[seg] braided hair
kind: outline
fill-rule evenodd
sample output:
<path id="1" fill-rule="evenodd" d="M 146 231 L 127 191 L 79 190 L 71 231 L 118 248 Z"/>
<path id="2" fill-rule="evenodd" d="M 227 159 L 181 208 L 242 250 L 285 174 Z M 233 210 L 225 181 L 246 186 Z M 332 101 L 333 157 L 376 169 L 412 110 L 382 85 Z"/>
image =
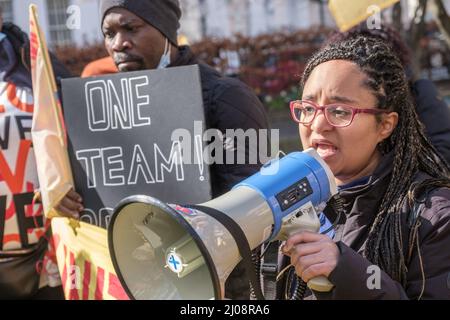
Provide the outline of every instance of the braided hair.
<path id="1" fill-rule="evenodd" d="M 422 125 L 418 119 L 410 93 L 402 64 L 399 59 L 384 42 L 369 36 L 359 36 L 338 42 L 330 43 L 314 55 L 307 64 L 301 82 L 303 87 L 316 66 L 331 60 L 345 60 L 355 63 L 367 77 L 365 84 L 376 96 L 378 103 L 377 108 L 399 113 L 398 123 L 391 136 L 379 144 L 381 155 L 392 151 L 394 155 L 393 166 L 390 181 L 370 230 L 363 255 L 373 263 L 377 265 L 394 279 L 404 285 L 406 284 L 407 266 L 411 255 L 405 254 L 403 248 L 401 217 L 402 206 L 406 203 L 412 208 L 419 194 L 426 190 L 444 186 L 450 187 L 449 168 L 445 160 L 438 153 L 425 136 Z M 413 209 L 409 211 L 408 221 L 412 221 L 409 233 L 408 252 L 412 251 L 417 235 L 419 220 Z M 419 183 L 413 183 L 414 178 L 419 170 L 432 177 Z"/>
<path id="2" fill-rule="evenodd" d="M 328 38 L 327 43 L 328 44 L 335 42 L 338 42 L 361 35 L 369 37 L 376 38 L 381 40 L 391 47 L 393 51 L 398 57 L 400 61 L 405 69 L 410 65 L 411 61 L 411 52 L 406 44 L 397 30 L 390 26 L 389 25 L 381 24 L 379 28 L 369 28 L 365 21 L 345 32 L 339 32 L 337 31 Z"/>

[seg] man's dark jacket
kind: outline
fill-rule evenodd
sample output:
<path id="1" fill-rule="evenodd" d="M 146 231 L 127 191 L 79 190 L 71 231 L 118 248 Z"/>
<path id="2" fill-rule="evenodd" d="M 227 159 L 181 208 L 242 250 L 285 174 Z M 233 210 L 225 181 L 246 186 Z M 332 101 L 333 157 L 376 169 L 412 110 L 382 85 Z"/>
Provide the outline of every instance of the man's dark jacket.
<path id="1" fill-rule="evenodd" d="M 450 108 L 439 96 L 438 90 L 431 80 L 421 79 L 414 82 L 411 86 L 412 93 L 415 99 L 416 107 L 416 111 L 420 120 L 424 126 L 425 132 L 433 145 L 450 165 Z"/>
<path id="2" fill-rule="evenodd" d="M 263 105 L 249 87 L 237 79 L 223 76 L 208 65 L 198 62 L 189 47 L 183 45 L 179 50 L 179 54 L 169 67 L 199 64 L 204 107 L 207 129 L 213 128 L 225 133 L 226 129 L 268 129 L 268 120 Z M 218 196 L 228 191 L 236 184 L 259 170 L 260 164 L 213 164 L 210 169 L 213 198 Z M 226 297 L 233 299 L 249 299 L 249 284 L 244 270 L 239 264 L 227 279 L 226 288 Z M 255 146 L 248 146 L 245 148 L 247 155 L 250 148 L 254 150 Z"/>

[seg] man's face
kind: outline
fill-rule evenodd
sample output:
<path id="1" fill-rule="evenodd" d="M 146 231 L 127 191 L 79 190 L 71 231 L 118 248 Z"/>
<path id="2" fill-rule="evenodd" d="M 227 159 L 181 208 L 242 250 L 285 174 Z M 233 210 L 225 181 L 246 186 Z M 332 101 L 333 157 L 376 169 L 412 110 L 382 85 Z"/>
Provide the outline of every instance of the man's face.
<path id="1" fill-rule="evenodd" d="M 122 8 L 114 8 L 109 10 L 104 19 L 102 26 L 104 37 L 105 46 L 110 56 L 113 58 L 116 65 L 121 72 L 142 70 L 149 69 L 155 69 L 158 65 L 164 50 L 166 38 L 160 31 L 147 23 L 139 17 L 127 10 Z"/>

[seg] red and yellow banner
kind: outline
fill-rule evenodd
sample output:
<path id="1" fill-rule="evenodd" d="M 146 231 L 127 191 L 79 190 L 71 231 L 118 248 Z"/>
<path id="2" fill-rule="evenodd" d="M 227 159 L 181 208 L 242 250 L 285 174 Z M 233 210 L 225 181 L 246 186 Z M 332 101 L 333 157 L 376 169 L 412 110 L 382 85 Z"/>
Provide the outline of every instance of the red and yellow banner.
<path id="1" fill-rule="evenodd" d="M 66 299 L 75 300 L 113 300 L 118 299 L 122 300 L 129 299 L 121 285 L 113 267 L 109 254 L 107 238 L 107 231 L 99 227 L 81 222 L 75 229 L 68 219 L 57 218 L 52 221 L 58 266 L 61 273 L 62 281 L 65 293 Z"/>

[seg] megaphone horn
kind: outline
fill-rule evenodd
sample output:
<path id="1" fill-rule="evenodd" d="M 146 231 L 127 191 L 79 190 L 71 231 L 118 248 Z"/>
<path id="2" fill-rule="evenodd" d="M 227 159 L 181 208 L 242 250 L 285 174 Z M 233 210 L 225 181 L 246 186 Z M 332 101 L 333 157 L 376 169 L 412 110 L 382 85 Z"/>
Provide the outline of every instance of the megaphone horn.
<path id="1" fill-rule="evenodd" d="M 190 206 L 168 204 L 149 196 L 134 196 L 123 199 L 114 210 L 108 230 L 109 247 L 114 267 L 121 283 L 130 297 L 137 299 L 223 299 L 226 279 L 240 260 L 249 261 L 251 251 L 266 242 L 274 240 L 285 240 L 293 234 L 304 230 L 318 232 L 320 223 L 317 212 L 321 212 L 325 207 L 327 202 L 337 191 L 333 173 L 313 148 L 302 152 L 295 152 L 267 164 L 257 173 L 238 184 L 230 191 L 223 195 L 200 205 Z M 326 278 L 313 278 L 307 285 L 311 288 L 321 291 L 329 291 L 333 286 Z M 263 170 L 272 174 L 262 174 Z M 246 269 L 252 268 L 247 263 Z M 250 282 L 255 283 L 254 277 Z"/>

